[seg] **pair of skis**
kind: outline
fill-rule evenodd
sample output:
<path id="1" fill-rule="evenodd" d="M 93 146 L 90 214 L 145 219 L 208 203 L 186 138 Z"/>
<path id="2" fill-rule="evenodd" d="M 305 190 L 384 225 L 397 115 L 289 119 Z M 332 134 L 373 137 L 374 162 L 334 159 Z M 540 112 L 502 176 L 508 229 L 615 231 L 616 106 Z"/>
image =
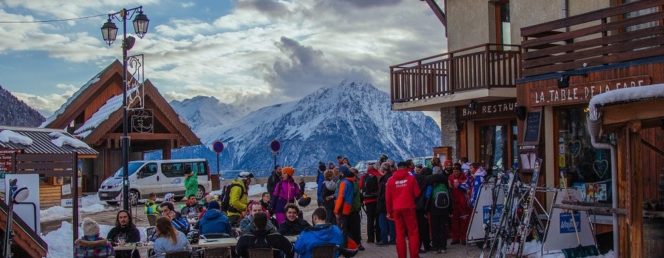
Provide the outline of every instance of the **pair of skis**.
<path id="1" fill-rule="evenodd" d="M 510 176 L 506 185 L 507 191 L 503 203 L 503 208 L 498 226 L 495 231 L 491 228 L 487 230 L 487 236 L 485 239 L 484 247 L 480 257 L 496 257 L 500 258 L 505 256 L 507 252 L 507 247 L 512 245 L 518 238 L 517 258 L 522 255 L 526 240 L 533 228 L 532 215 L 534 212 L 534 205 L 535 197 L 542 161 L 541 159 L 537 159 L 532 175 L 532 179 L 527 189 L 527 194 L 524 196 L 519 194 L 522 188 L 522 183 L 518 177 L 517 172 Z M 517 212 L 519 207 L 522 209 L 523 213 L 519 220 Z M 495 198 L 492 207 L 492 217 L 496 205 Z M 487 249 L 489 250 L 488 256 L 484 256 Z M 488 227 L 494 227 L 491 223 Z M 514 231 L 516 225 L 517 231 Z"/>

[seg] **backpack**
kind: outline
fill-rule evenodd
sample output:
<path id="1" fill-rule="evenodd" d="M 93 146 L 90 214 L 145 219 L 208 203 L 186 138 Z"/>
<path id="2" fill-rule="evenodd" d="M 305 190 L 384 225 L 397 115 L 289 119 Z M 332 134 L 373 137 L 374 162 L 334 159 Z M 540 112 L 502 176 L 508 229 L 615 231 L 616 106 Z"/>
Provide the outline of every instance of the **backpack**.
<path id="1" fill-rule="evenodd" d="M 444 183 L 440 183 L 440 184 L 435 185 L 432 190 L 431 200 L 432 200 L 433 207 L 437 208 L 438 209 L 445 209 L 449 208 L 450 204 L 450 202 L 449 191 L 447 187 Z"/>
<path id="2" fill-rule="evenodd" d="M 367 173 L 364 177 L 363 185 L 362 189 L 362 193 L 365 198 L 376 198 L 378 195 L 379 188 L 378 183 L 378 179 L 379 178 L 372 174 Z"/>
<path id="3" fill-rule="evenodd" d="M 222 211 L 226 212 L 230 211 L 231 212 L 241 212 L 236 209 L 230 205 L 230 197 L 231 189 L 236 186 L 241 188 L 240 198 L 243 194 L 244 196 L 244 190 L 242 186 L 237 183 L 231 183 L 231 184 L 224 186 L 223 190 L 222 191 L 223 194 L 220 201 L 220 207 Z"/>
<path id="4" fill-rule="evenodd" d="M 351 211 L 356 212 L 354 211 L 359 211 L 361 210 L 362 202 L 360 194 L 359 183 L 357 182 L 353 182 L 355 183 L 352 183 L 354 189 L 353 192 L 354 192 L 353 196 L 353 200 L 351 208 Z"/>

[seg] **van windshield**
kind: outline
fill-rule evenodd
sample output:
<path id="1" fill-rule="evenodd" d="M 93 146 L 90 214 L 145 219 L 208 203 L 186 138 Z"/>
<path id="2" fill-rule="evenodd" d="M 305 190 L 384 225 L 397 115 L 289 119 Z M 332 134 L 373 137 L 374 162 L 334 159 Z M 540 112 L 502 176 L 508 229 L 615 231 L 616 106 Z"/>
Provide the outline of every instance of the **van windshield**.
<path id="1" fill-rule="evenodd" d="M 128 166 L 129 176 L 133 175 L 139 168 L 145 164 L 145 162 L 129 162 Z M 122 178 L 123 174 L 123 169 L 121 166 L 116 172 L 114 176 L 114 177 L 118 178 Z"/>

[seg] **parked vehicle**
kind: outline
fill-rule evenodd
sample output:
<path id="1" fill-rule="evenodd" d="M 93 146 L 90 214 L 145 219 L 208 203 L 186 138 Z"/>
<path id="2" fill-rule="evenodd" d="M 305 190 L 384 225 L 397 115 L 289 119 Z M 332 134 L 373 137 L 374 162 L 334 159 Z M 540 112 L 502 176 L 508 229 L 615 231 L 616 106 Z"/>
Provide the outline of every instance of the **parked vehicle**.
<path id="1" fill-rule="evenodd" d="M 211 191 L 210 171 L 206 159 L 182 159 L 180 160 L 151 160 L 133 161 L 129 162 L 129 200 L 132 205 L 138 204 L 139 200 L 148 198 L 151 193 L 156 193 L 158 197 L 162 197 L 167 193 L 174 193 L 176 201 L 182 199 L 185 193 L 184 184 L 184 173 L 186 164 L 192 167 L 192 171 L 198 178 L 198 187 L 197 198 L 203 198 L 205 194 Z M 122 184 L 123 168 L 119 168 L 113 176 L 103 181 L 98 193 L 100 200 L 105 201 L 111 205 L 117 204 L 118 198 L 122 191 Z"/>
<path id="2" fill-rule="evenodd" d="M 358 161 L 354 167 L 355 168 L 358 170 L 360 174 L 363 174 L 367 172 L 368 166 L 372 166 L 373 165 L 378 161 L 374 160 L 364 160 L 362 161 Z"/>
<path id="3" fill-rule="evenodd" d="M 417 165 L 421 165 L 425 167 L 432 168 L 431 161 L 433 158 L 433 156 L 425 156 L 423 157 L 418 157 L 412 158 L 414 164 Z"/>

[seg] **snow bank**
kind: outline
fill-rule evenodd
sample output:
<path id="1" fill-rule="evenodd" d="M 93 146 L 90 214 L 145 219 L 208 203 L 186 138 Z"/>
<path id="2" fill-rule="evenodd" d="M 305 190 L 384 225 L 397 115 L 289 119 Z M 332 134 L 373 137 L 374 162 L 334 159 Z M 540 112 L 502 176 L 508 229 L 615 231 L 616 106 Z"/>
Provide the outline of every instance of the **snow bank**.
<path id="1" fill-rule="evenodd" d="M 72 257 L 73 253 L 73 241 L 72 224 L 66 221 L 63 221 L 60 228 L 47 234 L 42 237 L 48 245 L 48 251 L 47 258 L 65 258 Z M 99 225 L 100 229 L 100 236 L 105 238 L 113 226 L 109 225 Z M 138 227 L 141 237 L 141 241 L 146 241 L 146 227 Z M 79 226 L 79 236 L 82 236 L 83 232 L 82 226 Z M 85 217 L 81 217 L 82 222 Z"/>
<path id="2" fill-rule="evenodd" d="M 3 130 L 0 134 L 0 142 L 8 143 L 12 143 L 26 145 L 32 145 L 33 141 L 31 138 L 22 135 L 10 130 Z"/>
<path id="3" fill-rule="evenodd" d="M 55 145 L 59 147 L 61 147 L 64 145 L 68 145 L 74 148 L 90 148 L 87 144 L 79 140 L 64 134 L 65 133 L 59 132 L 50 132 L 49 136 L 56 139 L 51 140 L 51 142 Z"/>
<path id="4" fill-rule="evenodd" d="M 593 96 L 589 103 L 589 113 L 591 120 L 595 121 L 599 119 L 599 114 L 597 108 L 608 104 L 615 103 L 634 101 L 651 98 L 664 98 L 664 84 L 655 84 L 655 85 L 636 87 L 626 88 L 609 91 Z"/>
<path id="5" fill-rule="evenodd" d="M 105 211 L 112 208 L 106 206 L 101 202 L 96 194 L 92 195 L 85 196 L 81 198 L 81 206 L 83 206 L 79 208 L 79 214 L 92 213 L 96 213 L 100 212 Z M 54 206 L 47 209 L 40 211 L 40 221 L 44 222 L 48 221 L 61 220 L 73 217 L 72 216 L 72 207 L 67 208 L 60 206 Z"/>
<path id="6" fill-rule="evenodd" d="M 266 185 L 257 184 L 254 184 L 250 185 L 248 193 L 249 196 L 261 195 L 263 192 L 267 192 L 267 188 Z"/>

